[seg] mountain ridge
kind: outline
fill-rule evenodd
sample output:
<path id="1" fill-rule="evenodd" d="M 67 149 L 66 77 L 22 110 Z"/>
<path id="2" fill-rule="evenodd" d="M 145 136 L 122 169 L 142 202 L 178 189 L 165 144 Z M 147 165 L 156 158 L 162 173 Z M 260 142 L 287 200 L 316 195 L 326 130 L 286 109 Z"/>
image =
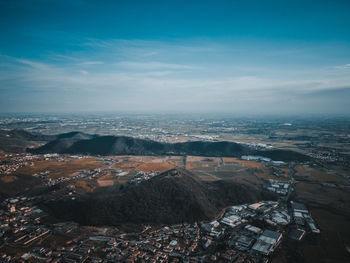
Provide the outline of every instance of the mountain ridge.
<path id="1" fill-rule="evenodd" d="M 165 143 L 156 141 L 125 136 L 101 136 L 97 134 L 89 134 L 75 131 L 56 135 L 45 135 L 38 133 L 34 133 L 22 130 L 14 130 L 10 131 L 4 130 L 0 130 L 0 149 L 10 152 L 27 152 L 37 154 L 55 153 L 64 154 L 112 155 L 141 155 L 160 156 L 164 155 L 175 156 L 182 156 L 187 155 L 213 157 L 240 157 L 243 155 L 258 155 L 270 158 L 277 161 L 307 161 L 311 159 L 309 156 L 290 150 L 275 149 L 265 150 L 256 150 L 244 145 L 238 143 L 225 141 L 210 142 L 204 141 L 192 141 L 177 143 Z"/>
<path id="2" fill-rule="evenodd" d="M 32 149 L 28 149 L 28 152 L 39 154 L 50 153 L 73 154 L 109 155 L 174 155 L 181 156 L 185 155 L 215 157 L 240 157 L 243 155 L 259 155 L 267 157 L 277 161 L 305 161 L 311 158 L 300 153 L 289 150 L 274 149 L 270 150 L 258 150 L 252 149 L 247 146 L 238 143 L 225 141 L 213 142 L 197 141 L 193 141 L 177 143 L 164 143 L 150 140 L 124 136 L 103 136 L 91 135 L 91 138 L 77 139 L 76 137 L 70 138 L 60 138 L 50 142 L 40 147 Z"/>

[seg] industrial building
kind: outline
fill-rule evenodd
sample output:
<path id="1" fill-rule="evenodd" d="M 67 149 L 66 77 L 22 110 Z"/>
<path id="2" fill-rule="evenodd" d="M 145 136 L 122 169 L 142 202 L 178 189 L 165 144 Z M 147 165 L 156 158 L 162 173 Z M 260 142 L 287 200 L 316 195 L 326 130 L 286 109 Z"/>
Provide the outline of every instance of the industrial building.
<path id="1" fill-rule="evenodd" d="M 234 215 L 230 215 L 230 216 L 225 217 L 221 219 L 221 223 L 228 225 L 232 227 L 235 227 L 240 220 L 241 218 L 238 216 Z"/>
<path id="2" fill-rule="evenodd" d="M 237 240 L 235 244 L 236 248 L 240 249 L 238 250 L 242 250 L 244 251 L 249 249 L 252 245 L 254 241 L 254 239 L 250 237 L 244 236 L 240 236 Z"/>
<path id="3" fill-rule="evenodd" d="M 259 237 L 252 249 L 257 252 L 261 253 L 265 255 L 268 255 L 273 252 L 280 242 L 282 238 L 282 234 L 281 233 L 269 230 L 265 230 Z"/>

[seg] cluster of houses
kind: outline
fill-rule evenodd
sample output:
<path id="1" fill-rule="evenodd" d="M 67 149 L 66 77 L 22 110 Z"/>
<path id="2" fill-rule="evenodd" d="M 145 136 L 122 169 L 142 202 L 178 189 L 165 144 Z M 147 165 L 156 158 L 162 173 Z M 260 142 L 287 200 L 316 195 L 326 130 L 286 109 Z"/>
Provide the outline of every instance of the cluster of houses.
<path id="1" fill-rule="evenodd" d="M 142 182 L 143 181 L 148 180 L 157 175 L 161 173 L 158 171 L 153 171 L 149 172 L 143 171 L 138 171 L 129 182 L 132 184 L 138 184 Z"/>
<path id="2" fill-rule="evenodd" d="M 271 179 L 267 179 L 269 180 L 266 180 L 266 184 L 263 187 L 269 191 L 276 193 L 280 195 L 285 196 L 289 193 L 291 185 L 289 181 L 279 181 Z"/>
<path id="3" fill-rule="evenodd" d="M 92 179 L 100 175 L 100 169 L 98 168 L 94 168 L 96 169 L 86 170 L 80 171 L 71 176 L 63 176 L 55 178 L 51 177 L 49 177 L 50 171 L 48 170 L 38 173 L 32 175 L 41 179 L 42 179 L 46 186 L 53 186 L 62 183 L 76 180 L 81 179 Z"/>
<path id="4" fill-rule="evenodd" d="M 22 249 L 24 249 L 39 241 L 41 241 L 51 235 L 52 231 L 45 225 L 41 222 L 41 218 L 46 214 L 44 212 L 36 207 L 31 205 L 33 198 L 21 197 L 16 198 L 6 199 L 1 203 L 0 218 L 0 238 L 2 246 L 6 245 Z M 1 253 L 1 258 L 7 262 L 16 262 L 13 257 L 5 253 Z"/>
<path id="5" fill-rule="evenodd" d="M 29 167 L 33 166 L 33 161 L 38 159 L 39 157 L 35 155 L 28 154 L 24 154 L 20 153 L 22 154 L 4 154 L 4 161 L 0 161 L 0 175 L 9 175 L 17 171 L 17 169 L 21 168 L 22 167 Z"/>
<path id="6" fill-rule="evenodd" d="M 251 161 L 262 162 L 269 163 L 276 166 L 285 165 L 286 163 L 282 161 L 275 161 L 270 158 L 265 157 L 261 156 L 245 155 L 240 157 L 242 160 Z"/>
<path id="7" fill-rule="evenodd" d="M 267 144 L 255 142 L 248 142 L 250 143 L 244 142 L 235 142 L 243 145 L 244 145 L 256 150 L 262 150 L 270 148 L 272 148 L 272 145 L 271 144 Z"/>
<path id="8" fill-rule="evenodd" d="M 155 262 L 167 262 L 177 260 L 181 261 L 197 251 L 200 239 L 200 229 L 197 224 L 180 224 L 178 225 L 173 225 L 155 229 L 150 227 L 145 231 L 137 235 L 137 239 L 131 239 L 124 236 L 122 240 L 120 236 L 116 238 L 108 248 L 106 257 L 113 262 L 117 261 L 124 262 L 134 262 L 138 261 Z M 110 245 L 111 240 L 107 241 Z"/>

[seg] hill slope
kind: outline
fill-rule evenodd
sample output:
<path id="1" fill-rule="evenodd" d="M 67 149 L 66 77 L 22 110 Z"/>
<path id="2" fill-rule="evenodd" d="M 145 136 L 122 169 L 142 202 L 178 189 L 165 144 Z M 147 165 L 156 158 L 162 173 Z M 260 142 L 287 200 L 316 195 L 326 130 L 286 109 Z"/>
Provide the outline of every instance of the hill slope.
<path id="1" fill-rule="evenodd" d="M 54 152 L 59 152 L 63 149 L 67 149 L 69 147 L 74 143 L 80 140 L 92 139 L 98 137 L 98 135 L 93 135 L 87 134 L 80 132 L 72 132 L 56 135 L 46 135 L 38 133 L 25 131 L 26 130 L 0 130 L 0 149 L 9 152 L 25 152 L 28 147 L 32 147 L 37 146 L 40 144 L 47 143 L 41 147 L 36 148 L 38 149 L 41 148 L 41 153 Z"/>
<path id="2" fill-rule="evenodd" d="M 70 132 L 68 133 L 60 134 L 55 137 L 55 140 L 53 140 L 42 146 L 35 149 L 28 149 L 29 152 L 42 154 L 40 153 L 67 153 L 67 149 L 68 149 L 77 142 L 82 141 L 88 141 L 92 139 L 94 139 L 98 137 L 98 135 L 91 135 L 79 132 Z"/>
<path id="3" fill-rule="evenodd" d="M 274 196 L 268 193 L 262 191 L 255 187 L 227 180 L 214 182 L 203 182 L 196 176 L 186 170 L 176 168 L 163 173 L 153 178 L 138 185 L 132 185 L 120 190 L 114 187 L 104 189 L 85 196 L 81 197 L 76 200 L 64 200 L 47 202 L 45 205 L 46 210 L 60 220 L 73 220 L 85 225 L 94 225 L 98 226 L 107 225 L 119 225 L 129 223 L 139 224 L 142 223 L 157 224 L 162 223 L 171 224 L 185 222 L 192 222 L 202 220 L 209 220 L 215 217 L 225 206 L 273 198 Z"/>
<path id="4" fill-rule="evenodd" d="M 43 135 L 38 133 L 33 133 L 22 130 L 10 130 L 12 131 L 4 130 L 0 130 L 0 149 L 9 152 L 24 152 L 27 147 L 31 147 L 36 146 L 40 143 L 44 143 L 48 141 L 53 140 L 57 137 L 53 136 L 47 135 Z"/>

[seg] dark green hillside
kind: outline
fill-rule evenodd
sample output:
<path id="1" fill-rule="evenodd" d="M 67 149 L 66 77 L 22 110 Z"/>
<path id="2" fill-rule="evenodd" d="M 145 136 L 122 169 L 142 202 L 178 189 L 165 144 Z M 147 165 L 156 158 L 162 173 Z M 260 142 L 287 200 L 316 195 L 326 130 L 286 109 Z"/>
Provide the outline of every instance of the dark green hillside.
<path id="1" fill-rule="evenodd" d="M 203 182 L 196 176 L 186 170 L 180 169 L 172 169 L 138 185 L 131 185 L 126 187 L 121 190 L 115 187 L 107 188 L 79 198 L 76 200 L 64 200 L 47 202 L 44 207 L 50 214 L 55 216 L 58 220 L 73 220 L 85 225 L 94 225 L 98 226 L 109 225 L 118 225 L 130 223 L 139 224 L 143 223 L 158 224 L 162 223 L 166 224 L 170 224 L 212 219 L 220 213 L 221 209 L 229 205 L 258 201 L 258 200 L 275 198 L 274 196 L 262 191 L 256 187 L 227 180 L 214 182 Z"/>
<path id="2" fill-rule="evenodd" d="M 238 143 L 225 141 L 219 142 L 210 142 L 200 141 L 177 143 L 163 143 L 154 141 L 123 136 L 101 136 L 91 135 L 90 138 L 87 134 L 76 136 L 72 132 L 70 137 L 58 135 L 57 139 L 35 149 L 28 149 L 29 152 L 36 153 L 56 153 L 79 154 L 106 155 L 186 155 L 216 157 L 240 157 L 243 155 L 259 155 L 272 158 L 273 160 L 288 161 L 306 161 L 310 159 L 308 156 L 289 150 L 279 150 L 279 149 L 263 151 L 258 151 Z"/>

